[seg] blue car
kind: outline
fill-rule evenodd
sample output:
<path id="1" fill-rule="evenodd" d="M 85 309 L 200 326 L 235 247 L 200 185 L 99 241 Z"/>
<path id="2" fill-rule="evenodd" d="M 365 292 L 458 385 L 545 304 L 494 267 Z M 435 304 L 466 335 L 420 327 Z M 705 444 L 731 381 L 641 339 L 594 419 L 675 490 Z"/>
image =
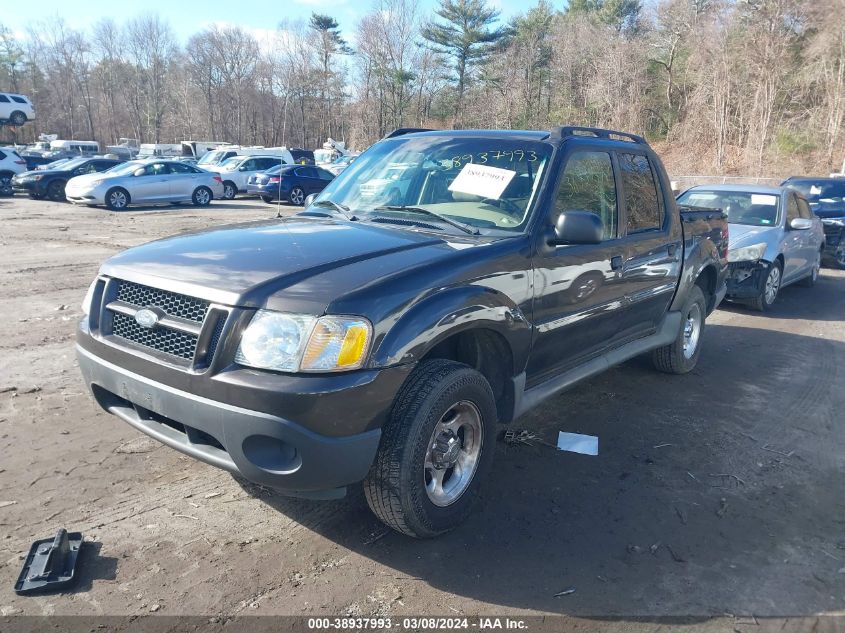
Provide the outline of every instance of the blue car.
<path id="1" fill-rule="evenodd" d="M 321 192 L 333 179 L 334 175 L 322 168 L 308 165 L 285 165 L 275 167 L 258 174 L 249 177 L 247 184 L 247 193 L 261 197 L 267 203 L 282 201 L 301 206 L 309 194 Z"/>

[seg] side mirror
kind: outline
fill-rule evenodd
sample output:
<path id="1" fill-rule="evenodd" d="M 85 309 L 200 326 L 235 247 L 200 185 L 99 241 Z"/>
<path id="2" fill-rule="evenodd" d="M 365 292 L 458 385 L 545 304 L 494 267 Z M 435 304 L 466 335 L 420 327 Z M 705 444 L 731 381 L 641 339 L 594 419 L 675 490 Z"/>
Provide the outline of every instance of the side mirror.
<path id="1" fill-rule="evenodd" d="M 310 194 L 305 198 L 303 206 L 305 210 L 306 209 L 311 205 L 316 197 L 317 194 Z"/>
<path id="2" fill-rule="evenodd" d="M 145 168 L 138 168 L 133 172 L 133 176 L 137 177 L 142 176 L 145 174 Z"/>
<path id="3" fill-rule="evenodd" d="M 579 210 L 562 212 L 559 216 L 555 226 L 555 235 L 552 241 L 552 245 L 569 244 L 597 244 L 602 241 L 603 231 L 603 222 L 599 216 L 591 212 Z"/>
<path id="4" fill-rule="evenodd" d="M 790 228 L 794 230 L 806 230 L 811 229 L 813 224 L 812 220 L 804 218 L 794 218 L 790 223 Z"/>

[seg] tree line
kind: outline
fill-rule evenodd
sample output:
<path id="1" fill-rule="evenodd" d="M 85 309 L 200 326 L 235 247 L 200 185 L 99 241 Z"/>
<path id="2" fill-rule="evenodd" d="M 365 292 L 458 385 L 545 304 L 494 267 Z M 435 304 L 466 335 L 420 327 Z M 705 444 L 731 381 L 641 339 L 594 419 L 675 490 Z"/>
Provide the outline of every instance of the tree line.
<path id="1" fill-rule="evenodd" d="M 0 89 L 30 95 L 36 104 L 38 121 L 12 133 L 17 142 L 32 140 L 39 132 L 111 143 L 124 136 L 157 143 L 199 138 L 247 144 L 317 147 L 329 136 L 360 150 L 396 127 L 447 127 L 544 128 L 565 123 L 622 129 L 647 135 L 678 170 L 769 175 L 784 171 L 827 172 L 839 167 L 845 153 L 845 0 L 571 0 L 563 11 L 543 0 L 506 22 L 487 0 L 442 0 L 432 13 L 423 11 L 414 0 L 375 0 L 352 32 L 342 32 L 333 16 L 313 14 L 309 21 L 284 21 L 269 41 L 236 24 L 211 25 L 179 43 L 167 19 L 152 13 L 119 23 L 105 18 L 85 30 L 73 29 L 59 19 L 30 24 L 20 39 L 0 24 Z"/>

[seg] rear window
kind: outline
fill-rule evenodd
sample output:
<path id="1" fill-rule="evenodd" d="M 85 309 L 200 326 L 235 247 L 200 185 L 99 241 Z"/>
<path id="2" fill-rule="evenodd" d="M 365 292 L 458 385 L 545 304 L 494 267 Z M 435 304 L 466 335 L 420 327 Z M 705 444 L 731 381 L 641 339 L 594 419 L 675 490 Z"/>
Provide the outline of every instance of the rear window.
<path id="1" fill-rule="evenodd" d="M 27 102 L 27 100 L 21 97 L 13 96 L 11 96 L 11 98 L 14 102 L 24 104 L 28 103 Z"/>
<path id="2" fill-rule="evenodd" d="M 720 209 L 727 214 L 729 223 L 756 226 L 772 226 L 778 224 L 778 211 L 780 196 L 776 194 L 730 191 L 691 190 L 684 193 L 678 198 L 678 202 L 687 206 Z"/>

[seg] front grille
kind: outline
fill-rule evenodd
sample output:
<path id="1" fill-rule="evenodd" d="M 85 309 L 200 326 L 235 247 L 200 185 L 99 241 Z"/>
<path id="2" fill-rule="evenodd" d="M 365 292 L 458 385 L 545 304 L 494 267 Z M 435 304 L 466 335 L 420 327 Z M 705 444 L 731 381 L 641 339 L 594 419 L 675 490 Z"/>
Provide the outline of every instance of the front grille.
<path id="1" fill-rule="evenodd" d="M 151 348 L 160 352 L 188 360 L 193 358 L 197 344 L 198 337 L 192 334 L 162 327 L 148 328 L 141 326 L 131 317 L 118 313 L 114 313 L 112 331 L 113 335 L 143 346 Z"/>
<path id="2" fill-rule="evenodd" d="M 843 227 L 831 224 L 823 224 L 826 241 L 829 245 L 836 245 L 841 241 L 842 235 L 845 230 Z"/>
<path id="3" fill-rule="evenodd" d="M 181 318 L 200 323 L 202 322 L 209 307 L 209 302 L 199 299 L 126 281 L 120 280 L 116 299 L 141 308 L 147 308 L 154 307 L 160 309 L 169 316 Z"/>

